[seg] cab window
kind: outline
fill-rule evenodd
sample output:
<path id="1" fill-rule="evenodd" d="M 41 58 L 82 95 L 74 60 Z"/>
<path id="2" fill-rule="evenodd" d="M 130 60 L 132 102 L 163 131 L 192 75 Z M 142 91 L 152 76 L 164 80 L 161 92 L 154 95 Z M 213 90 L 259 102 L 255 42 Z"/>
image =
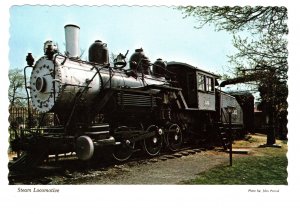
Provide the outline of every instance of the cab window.
<path id="1" fill-rule="evenodd" d="M 209 92 L 213 92 L 214 90 L 214 83 L 213 78 L 209 77 L 206 77 L 205 79 L 206 87 L 206 91 Z"/>
<path id="2" fill-rule="evenodd" d="M 197 78 L 198 90 L 205 91 L 205 79 L 204 75 L 198 73 Z"/>

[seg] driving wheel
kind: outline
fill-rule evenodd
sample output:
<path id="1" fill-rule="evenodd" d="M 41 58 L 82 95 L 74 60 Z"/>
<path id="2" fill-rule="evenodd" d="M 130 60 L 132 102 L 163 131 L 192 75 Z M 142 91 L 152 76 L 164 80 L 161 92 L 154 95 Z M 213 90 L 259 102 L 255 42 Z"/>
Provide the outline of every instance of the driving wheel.
<path id="1" fill-rule="evenodd" d="M 151 156 L 155 156 L 158 155 L 160 151 L 161 151 L 163 138 L 162 137 L 162 129 L 160 129 L 156 126 L 154 125 L 150 125 L 147 129 L 146 131 L 149 133 L 153 133 L 155 134 L 151 137 L 145 139 L 143 143 L 143 146 L 146 153 Z"/>
<path id="2" fill-rule="evenodd" d="M 168 148 L 172 151 L 177 151 L 181 148 L 182 144 L 182 132 L 180 127 L 176 124 L 173 124 L 169 126 L 165 135 L 166 139 L 166 141 Z"/>
<path id="3" fill-rule="evenodd" d="M 121 126 L 114 130 L 114 132 L 116 137 L 116 142 L 118 142 L 118 145 L 115 145 L 113 151 L 112 155 L 116 160 L 121 162 L 125 161 L 129 159 L 133 153 L 135 145 L 135 143 L 130 142 L 129 137 L 130 136 L 128 132 L 132 131 L 131 130 L 129 127 L 125 126 Z"/>

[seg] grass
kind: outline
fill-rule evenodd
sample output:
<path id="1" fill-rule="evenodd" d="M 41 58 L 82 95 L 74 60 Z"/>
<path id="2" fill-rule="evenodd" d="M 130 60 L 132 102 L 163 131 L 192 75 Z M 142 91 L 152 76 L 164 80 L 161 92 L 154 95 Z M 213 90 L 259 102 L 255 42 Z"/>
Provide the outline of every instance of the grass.
<path id="1" fill-rule="evenodd" d="M 245 156 L 233 157 L 233 167 L 223 165 L 214 168 L 208 171 L 198 174 L 197 178 L 183 183 L 188 184 L 209 184 L 213 185 L 216 184 L 220 185 L 224 184 L 241 185 L 245 184 L 252 185 L 287 185 L 287 169 L 288 161 L 286 155 L 287 147 L 286 142 L 279 141 L 276 143 L 282 146 L 282 148 L 272 148 L 268 147 L 264 148 L 254 148 L 251 156 Z M 252 136 L 251 145 L 251 147 L 254 141 L 258 144 L 265 141 L 265 137 L 258 136 Z M 234 144 L 237 148 L 239 145 L 245 146 L 245 142 L 238 142 L 238 145 Z"/>

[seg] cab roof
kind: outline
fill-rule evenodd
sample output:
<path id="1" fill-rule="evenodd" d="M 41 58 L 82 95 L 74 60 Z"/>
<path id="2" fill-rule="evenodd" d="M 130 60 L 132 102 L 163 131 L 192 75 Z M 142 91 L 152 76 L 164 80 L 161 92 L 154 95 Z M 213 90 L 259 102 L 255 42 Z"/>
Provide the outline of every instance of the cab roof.
<path id="1" fill-rule="evenodd" d="M 211 72 L 207 71 L 201 69 L 186 63 L 181 62 L 171 61 L 172 62 L 168 62 L 167 65 L 168 66 L 178 66 L 185 67 L 192 70 L 197 71 L 199 71 L 206 74 L 213 76 L 217 79 L 220 78 L 220 75 L 217 75 Z"/>

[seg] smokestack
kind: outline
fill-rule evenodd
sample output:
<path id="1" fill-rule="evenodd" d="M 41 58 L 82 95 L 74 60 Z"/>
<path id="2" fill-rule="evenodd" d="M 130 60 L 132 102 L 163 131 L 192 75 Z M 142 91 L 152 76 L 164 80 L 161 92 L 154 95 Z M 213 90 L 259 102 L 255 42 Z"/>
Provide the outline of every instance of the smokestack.
<path id="1" fill-rule="evenodd" d="M 69 24 L 64 26 L 65 30 L 66 50 L 66 55 L 72 58 L 79 58 L 80 54 L 79 41 L 79 35 L 80 27 L 76 25 L 72 24 Z"/>

